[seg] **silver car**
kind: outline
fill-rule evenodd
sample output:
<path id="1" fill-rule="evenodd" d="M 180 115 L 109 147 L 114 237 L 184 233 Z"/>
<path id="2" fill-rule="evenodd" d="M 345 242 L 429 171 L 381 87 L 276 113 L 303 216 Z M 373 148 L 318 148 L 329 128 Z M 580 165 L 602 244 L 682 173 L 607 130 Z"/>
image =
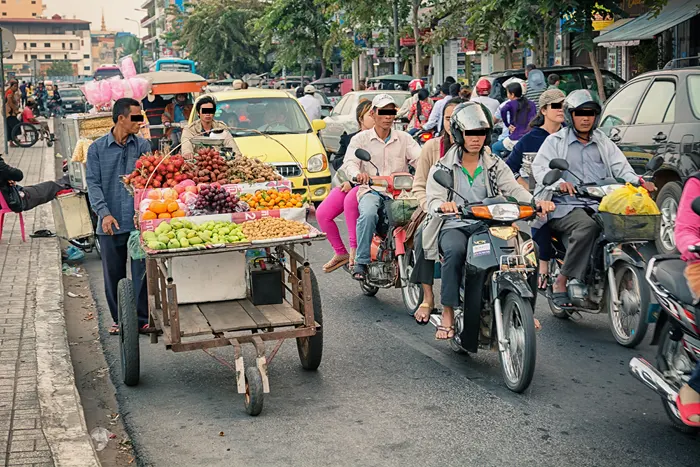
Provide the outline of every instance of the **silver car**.
<path id="1" fill-rule="evenodd" d="M 357 91 L 346 93 L 334 108 L 330 116 L 323 119 L 326 124 L 326 128 L 320 132 L 321 139 L 328 154 L 337 152 L 342 134 L 345 132 L 349 134 L 356 132 L 359 128 L 356 119 L 356 110 L 360 100 L 365 99 L 371 101 L 377 94 L 390 94 L 395 100 L 398 108 L 400 108 L 406 99 L 410 97 L 409 91 L 395 91 L 370 90 L 366 91 Z"/>

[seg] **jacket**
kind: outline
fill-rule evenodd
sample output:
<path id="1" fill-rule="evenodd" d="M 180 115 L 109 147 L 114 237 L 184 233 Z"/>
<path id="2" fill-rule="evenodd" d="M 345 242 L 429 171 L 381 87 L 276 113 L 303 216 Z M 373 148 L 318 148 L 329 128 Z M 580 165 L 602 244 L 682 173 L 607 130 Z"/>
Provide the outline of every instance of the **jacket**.
<path id="1" fill-rule="evenodd" d="M 518 100 L 510 100 L 504 105 L 501 111 L 501 116 L 505 126 L 508 127 L 512 125 L 516 127 L 515 131 L 511 132 L 509 136 L 512 141 L 517 141 L 528 132 L 528 126 L 530 121 L 535 118 L 537 112 L 535 104 L 525 98 L 526 105 L 526 109 L 521 111 L 518 116 Z"/>
<path id="2" fill-rule="evenodd" d="M 424 211 L 426 210 L 426 186 L 429 173 L 431 169 L 439 160 L 441 156 L 442 137 L 438 137 L 430 140 L 424 144 L 419 159 L 418 159 L 411 193 L 419 200 L 421 209 Z"/>
<path id="3" fill-rule="evenodd" d="M 506 161 L 507 164 L 515 174 L 516 178 L 520 176 L 520 171 L 522 167 L 523 158 L 523 154 L 529 152 L 538 152 L 538 151 L 550 133 L 540 127 L 535 127 L 529 132 L 521 138 L 520 138 Z"/>
<path id="4" fill-rule="evenodd" d="M 360 132 L 358 131 L 350 134 L 348 134 L 345 132 L 341 135 L 339 145 L 338 151 L 335 153 L 331 164 L 336 171 L 340 169 L 343 164 L 346 152 L 352 138 Z"/>
<path id="5" fill-rule="evenodd" d="M 191 124 L 184 128 L 181 139 L 181 154 L 186 155 L 194 154 L 194 146 L 191 140 L 198 137 L 207 137 L 203 135 L 204 131 L 200 120 L 196 120 Z M 241 154 L 241 153 L 234 139 L 228 129 L 227 125 L 223 122 L 214 120 L 212 123 L 212 130 L 224 130 L 224 147 L 231 148 L 237 154 Z"/>
<path id="6" fill-rule="evenodd" d="M 171 101 L 165 108 L 161 119 L 163 124 L 168 123 L 181 123 L 174 121 L 175 113 L 175 102 Z M 183 108 L 183 112 L 186 119 L 188 119 L 191 114 L 193 107 L 193 105 L 189 103 L 186 103 Z M 164 132 L 165 137 L 169 137 L 173 130 L 173 128 L 166 128 Z"/>
<path id="7" fill-rule="evenodd" d="M 423 245 L 426 260 L 439 260 L 439 250 L 438 239 L 443 220 L 436 212 L 442 203 L 452 200 L 449 191 L 437 183 L 433 178 L 433 174 L 438 170 L 444 170 L 453 172 L 452 168 L 458 160 L 459 155 L 462 149 L 457 146 L 453 146 L 438 163 L 433 166 L 428 175 L 426 188 L 427 200 L 427 215 L 422 235 Z M 522 186 L 516 180 L 510 168 L 500 158 L 492 156 L 489 147 L 484 147 L 482 154 L 482 164 L 486 171 L 485 183 L 489 198 L 500 195 L 513 197 L 519 201 L 527 203 L 533 201 L 532 195 Z"/>
<path id="8" fill-rule="evenodd" d="M 684 187 L 679 204 L 674 232 L 676 245 L 684 261 L 694 263 L 699 261 L 696 255 L 688 251 L 688 246 L 700 244 L 700 216 L 693 211 L 691 206 L 694 199 L 700 196 L 700 180 L 697 175 L 687 180 Z"/>
<path id="9" fill-rule="evenodd" d="M 10 191 L 17 188 L 10 187 L 9 183 L 10 181 L 19 182 L 23 179 L 23 172 L 19 169 L 13 167 L 9 165 L 0 157 L 0 193 L 4 198 L 10 209 L 14 212 L 21 212 L 22 210 L 21 201 L 19 205 L 10 204 L 13 199 L 19 200 L 19 198 L 10 196 Z"/>

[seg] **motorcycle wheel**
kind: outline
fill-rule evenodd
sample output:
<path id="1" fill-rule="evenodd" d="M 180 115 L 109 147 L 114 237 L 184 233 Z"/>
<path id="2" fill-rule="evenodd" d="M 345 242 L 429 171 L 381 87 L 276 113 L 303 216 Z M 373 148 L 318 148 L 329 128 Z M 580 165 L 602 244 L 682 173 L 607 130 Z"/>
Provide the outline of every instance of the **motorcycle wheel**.
<path id="1" fill-rule="evenodd" d="M 408 281 L 412 273 L 415 266 L 415 255 L 413 250 L 407 250 L 405 256 L 404 255 L 406 266 L 405 270 L 402 275 L 407 279 L 407 286 L 401 289 L 403 302 L 409 315 L 413 316 L 418 309 L 423 300 L 423 287 L 419 284 L 414 284 Z"/>
<path id="2" fill-rule="evenodd" d="M 372 286 L 364 282 L 361 282 L 360 284 L 364 295 L 370 297 L 372 297 L 376 295 L 379 289 L 378 287 Z"/>
<path id="3" fill-rule="evenodd" d="M 615 282 L 620 303 L 618 312 L 612 312 L 611 294 L 607 291 L 606 305 L 609 317 L 611 331 L 617 342 L 624 347 L 634 348 L 642 341 L 646 333 L 648 325 L 646 314 L 649 306 L 649 294 L 642 270 L 628 263 L 619 263 L 615 270 Z"/>
<path id="4" fill-rule="evenodd" d="M 511 391 L 518 393 L 525 391 L 530 385 L 534 372 L 536 360 L 536 340 L 533 311 L 530 302 L 510 291 L 503 302 L 502 312 L 504 336 L 498 336 L 499 338 L 504 337 L 507 343 L 503 352 L 499 352 L 499 359 L 501 364 L 502 372 L 506 385 Z"/>
<path id="5" fill-rule="evenodd" d="M 685 352 L 681 341 L 674 341 L 670 338 L 671 330 L 671 324 L 667 322 L 661 332 L 661 337 L 658 346 L 656 361 L 656 368 L 663 373 L 670 370 L 677 371 L 672 365 L 673 360 L 678 352 Z M 698 432 L 698 429 L 684 424 L 680 418 L 675 404 L 663 398 L 661 398 L 664 409 L 672 425 L 677 431 L 688 434 L 694 434 Z"/>

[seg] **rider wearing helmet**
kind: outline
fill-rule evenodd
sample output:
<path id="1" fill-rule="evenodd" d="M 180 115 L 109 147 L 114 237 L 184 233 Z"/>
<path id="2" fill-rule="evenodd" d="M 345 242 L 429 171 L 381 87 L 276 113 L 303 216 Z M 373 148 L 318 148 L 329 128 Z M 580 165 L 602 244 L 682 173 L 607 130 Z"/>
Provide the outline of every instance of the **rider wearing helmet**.
<path id="1" fill-rule="evenodd" d="M 409 82 L 409 90 L 411 94 L 410 98 L 405 100 L 402 105 L 397 114 L 397 118 L 407 118 L 413 105 L 417 103 L 419 99 L 417 95 L 418 91 L 425 88 L 425 84 L 423 80 L 419 79 L 414 79 Z M 413 128 L 415 125 L 415 117 L 410 119 L 409 128 Z"/>
<path id="2" fill-rule="evenodd" d="M 567 96 L 564 102 L 564 115 L 566 127 L 548 136 L 540 148 L 532 164 L 532 171 L 537 183 L 535 193 L 542 193 L 541 197 L 549 199 L 555 189 L 569 195 L 554 196 L 553 201 L 558 207 L 549 217 L 549 228 L 560 236 L 569 236 L 569 243 L 561 271 L 553 287 L 553 302 L 560 307 L 571 306 L 567 290 L 567 281 L 572 278 L 584 282 L 588 261 L 600 230 L 598 225 L 588 214 L 597 210 L 597 203 L 580 200 L 574 197 L 574 183 L 592 183 L 608 177 L 620 178 L 630 183 L 641 184 L 649 191 L 656 190 L 653 183 L 643 181 L 635 172 L 620 149 L 598 127 L 602 108 L 595 94 L 588 90 L 576 90 Z M 549 170 L 550 160 L 559 158 L 566 159 L 570 168 L 562 174 L 562 179 L 545 188 L 542 181 Z"/>
<path id="3" fill-rule="evenodd" d="M 487 107 L 494 119 L 497 117 L 498 108 L 500 104 L 499 101 L 493 98 L 489 97 L 492 87 L 491 82 L 486 78 L 480 78 L 474 90 L 477 91 L 471 96 L 471 101 L 478 102 Z"/>
<path id="4" fill-rule="evenodd" d="M 429 172 L 426 186 L 427 208 L 430 219 L 423 232 L 423 244 L 426 260 L 438 260 L 438 250 L 443 253 L 441 293 L 441 302 L 444 308 L 442 315 L 442 324 L 438 329 L 436 338 L 441 340 L 453 338 L 454 334 L 454 308 L 459 306 L 459 287 L 467 252 L 466 248 L 468 238 L 480 224 L 476 221 L 442 217 L 438 213 L 458 213 L 457 205 L 465 202 L 477 202 L 498 196 L 513 197 L 521 202 L 533 202 L 533 196 L 517 182 L 512 172 L 503 160 L 493 156 L 488 146 L 492 125 L 490 117 L 481 104 L 468 102 L 457 106 L 452 114 L 450 128 L 454 144 Z M 448 172 L 453 179 L 454 191 L 462 197 L 453 198 L 453 194 L 434 180 L 434 174 L 440 170 Z M 539 203 L 545 212 L 553 210 L 555 205 L 547 200 Z"/>

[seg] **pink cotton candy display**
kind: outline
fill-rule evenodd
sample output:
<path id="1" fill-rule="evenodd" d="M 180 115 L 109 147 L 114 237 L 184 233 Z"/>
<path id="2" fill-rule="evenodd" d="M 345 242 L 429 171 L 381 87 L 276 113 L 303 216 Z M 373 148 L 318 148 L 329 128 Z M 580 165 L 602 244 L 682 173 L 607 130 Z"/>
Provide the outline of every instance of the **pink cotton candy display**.
<path id="1" fill-rule="evenodd" d="M 120 70 L 125 79 L 129 79 L 135 77 L 137 74 L 134 62 L 130 55 L 121 60 L 119 66 Z"/>
<path id="2" fill-rule="evenodd" d="M 111 78 L 106 81 L 110 84 L 111 94 L 111 99 L 115 101 L 123 97 L 124 97 L 124 93 L 123 80 L 117 77 Z"/>
<path id="3" fill-rule="evenodd" d="M 127 80 L 132 92 L 133 98 L 140 101 L 144 99 L 148 94 L 150 86 L 149 81 L 143 78 L 139 77 L 132 77 Z"/>
<path id="4" fill-rule="evenodd" d="M 100 99 L 99 104 L 103 104 L 108 103 L 112 100 L 112 92 L 110 84 L 106 80 L 102 80 L 98 82 L 100 93 L 99 91 Z"/>
<path id="5" fill-rule="evenodd" d="M 87 100 L 93 106 L 99 104 L 97 103 L 102 103 L 100 99 L 100 94 L 99 83 L 96 81 L 87 81 L 81 88 L 81 89 Z"/>

